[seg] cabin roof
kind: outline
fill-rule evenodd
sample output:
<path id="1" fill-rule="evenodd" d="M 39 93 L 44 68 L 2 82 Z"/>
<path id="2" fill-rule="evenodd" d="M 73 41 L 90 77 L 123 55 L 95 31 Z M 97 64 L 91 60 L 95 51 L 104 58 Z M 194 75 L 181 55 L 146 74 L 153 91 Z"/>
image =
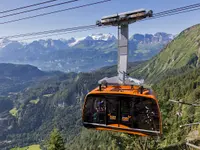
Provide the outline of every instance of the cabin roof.
<path id="1" fill-rule="evenodd" d="M 133 86 L 127 85 L 129 86 L 125 85 L 121 86 L 122 85 L 118 86 L 109 85 L 106 87 L 107 86 L 102 86 L 101 90 L 100 92 L 99 87 L 96 88 L 89 93 L 90 94 L 117 94 L 138 96 L 142 96 L 144 97 L 156 99 L 155 95 L 154 94 L 151 89 L 144 88 L 142 94 L 140 93 L 141 89 L 140 88 L 142 87 L 138 86 Z"/>

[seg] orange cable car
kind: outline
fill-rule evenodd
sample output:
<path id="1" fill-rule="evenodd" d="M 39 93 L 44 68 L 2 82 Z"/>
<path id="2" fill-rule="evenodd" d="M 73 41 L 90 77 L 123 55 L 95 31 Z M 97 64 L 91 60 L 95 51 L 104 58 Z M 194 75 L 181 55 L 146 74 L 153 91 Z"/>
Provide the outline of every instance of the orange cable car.
<path id="1" fill-rule="evenodd" d="M 83 112 L 83 125 L 87 128 L 93 128 L 97 130 L 108 130 L 122 132 L 130 134 L 135 134 L 143 136 L 158 136 L 162 134 L 162 127 L 161 116 L 159 108 L 158 101 L 155 96 L 153 90 L 144 88 L 141 86 L 135 86 L 123 85 L 119 86 L 113 85 L 108 85 L 104 86 L 100 85 L 100 86 L 91 91 L 86 97 L 85 100 Z"/>
<path id="2" fill-rule="evenodd" d="M 110 16 L 102 18 L 101 21 L 97 21 L 97 25 L 101 26 L 103 25 L 107 26 L 108 25 L 118 26 L 118 76 L 113 77 L 109 78 L 106 77 L 98 82 L 99 86 L 90 92 L 85 98 L 85 100 L 82 115 L 83 125 L 87 128 L 92 128 L 98 130 L 108 130 L 127 133 L 130 134 L 136 134 L 142 136 L 157 136 L 162 134 L 162 126 L 161 115 L 157 99 L 154 93 L 151 89 L 144 88 L 143 83 L 144 81 L 129 77 L 127 74 L 128 52 L 128 26 L 129 24 L 145 18 L 147 17 L 151 17 L 153 12 L 151 11 L 148 12 L 142 9 L 141 10 L 133 11 Z M 139 13 L 141 15 L 136 15 Z"/>

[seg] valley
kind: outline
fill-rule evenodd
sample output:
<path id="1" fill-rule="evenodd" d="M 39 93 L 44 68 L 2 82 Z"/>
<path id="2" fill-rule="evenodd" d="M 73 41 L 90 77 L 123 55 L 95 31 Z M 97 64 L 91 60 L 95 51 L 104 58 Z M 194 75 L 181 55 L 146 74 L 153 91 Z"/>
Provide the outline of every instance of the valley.
<path id="1" fill-rule="evenodd" d="M 168 99 L 183 100 L 190 103 L 199 103 L 200 88 L 199 87 L 200 79 L 199 59 L 198 55 L 199 47 L 199 38 L 200 24 L 187 29 L 177 36 L 173 41 L 166 45 L 164 49 L 150 60 L 137 62 L 129 63 L 128 71 L 132 77 L 143 79 L 154 89 L 157 95 L 161 109 L 163 125 L 163 136 L 157 139 L 134 136 L 122 133 L 96 131 L 84 129 L 82 125 L 81 113 L 84 97 L 89 91 L 97 86 L 97 81 L 106 76 L 109 77 L 116 75 L 116 66 L 109 66 L 89 72 L 84 72 L 76 73 L 48 72 L 42 71 L 35 67 L 28 65 L 23 65 L 5 64 L 0 65 L 1 77 L 2 78 L 0 104 L 0 149 L 5 150 L 16 147 L 25 147 L 30 145 L 39 144 L 42 148 L 44 141 L 55 126 L 60 130 L 66 144 L 66 149 L 134 149 L 144 149 L 145 140 L 148 140 L 147 149 L 177 149 L 188 148 L 185 143 L 188 141 L 195 144 L 199 144 L 200 140 L 200 125 L 189 127 L 180 128 L 180 125 L 197 122 L 200 120 L 199 107 L 190 107 L 183 105 L 179 109 L 179 105 L 170 103 Z M 191 138 L 194 132 L 197 133 L 195 138 Z M 6 65 L 12 69 L 4 69 Z M 178 117 L 177 112 L 183 114 Z"/>

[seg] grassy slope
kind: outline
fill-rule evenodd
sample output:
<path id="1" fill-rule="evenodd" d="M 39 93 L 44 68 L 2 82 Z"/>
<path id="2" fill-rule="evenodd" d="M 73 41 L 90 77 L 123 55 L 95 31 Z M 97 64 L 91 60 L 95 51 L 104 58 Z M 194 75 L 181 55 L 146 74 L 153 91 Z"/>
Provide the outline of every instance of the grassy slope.
<path id="1" fill-rule="evenodd" d="M 40 99 L 38 98 L 34 100 L 30 100 L 30 103 L 37 104 L 38 103 Z"/>
<path id="2" fill-rule="evenodd" d="M 12 148 L 11 150 L 41 150 L 40 147 L 40 145 L 30 145 L 30 146 L 19 148 L 20 147 L 16 148 Z"/>
<path id="3" fill-rule="evenodd" d="M 9 112 L 12 116 L 17 117 L 17 112 L 18 112 L 17 108 L 14 108 L 9 111 Z"/>

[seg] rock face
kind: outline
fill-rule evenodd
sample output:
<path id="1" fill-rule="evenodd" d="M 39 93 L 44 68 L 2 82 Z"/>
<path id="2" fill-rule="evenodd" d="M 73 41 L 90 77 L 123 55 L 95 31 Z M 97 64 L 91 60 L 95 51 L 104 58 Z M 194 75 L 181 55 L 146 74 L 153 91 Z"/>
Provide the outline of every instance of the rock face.
<path id="1" fill-rule="evenodd" d="M 171 41 L 174 37 L 172 34 L 168 34 L 163 32 L 159 32 L 153 35 L 154 34 L 146 34 L 144 35 L 140 34 L 136 34 L 132 36 L 131 40 L 134 40 L 138 42 L 139 43 L 147 44 L 160 43 L 164 43 L 166 44 Z"/>
<path id="2" fill-rule="evenodd" d="M 116 37 L 111 34 L 104 34 L 100 33 L 98 34 L 93 34 L 86 37 L 80 38 L 71 38 L 67 40 L 63 39 L 53 40 L 54 39 L 42 40 L 34 41 L 30 43 L 21 43 L 17 41 L 12 41 L 5 39 L 0 42 L 0 62 L 12 63 L 29 64 L 36 66 L 44 70 L 59 70 L 67 72 L 73 71 L 77 72 L 82 71 L 90 71 L 105 66 L 112 65 L 117 63 L 117 41 Z M 173 39 L 173 35 L 165 33 L 160 32 L 153 35 L 149 34 L 141 35 L 143 34 L 136 34 L 131 37 L 129 43 L 129 61 L 134 61 L 145 60 L 149 59 L 153 56 L 160 52 L 163 47 L 170 41 Z"/>

